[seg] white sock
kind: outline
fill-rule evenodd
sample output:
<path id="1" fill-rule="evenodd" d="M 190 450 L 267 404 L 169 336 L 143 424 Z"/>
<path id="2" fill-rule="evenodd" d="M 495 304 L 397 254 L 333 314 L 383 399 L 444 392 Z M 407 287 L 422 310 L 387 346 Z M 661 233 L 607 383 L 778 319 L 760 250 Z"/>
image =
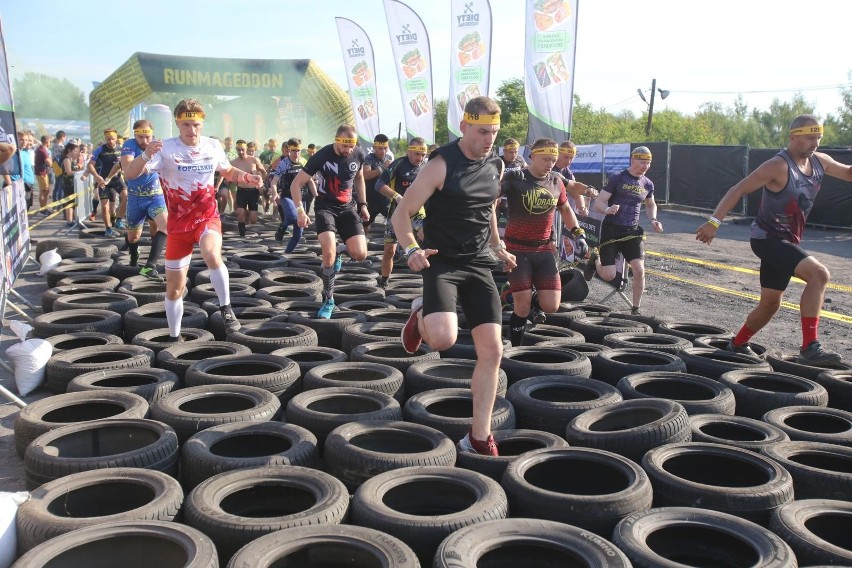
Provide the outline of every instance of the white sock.
<path id="1" fill-rule="evenodd" d="M 216 269 L 210 269 L 210 280 L 218 296 L 220 308 L 230 304 L 229 279 L 229 275 L 226 267 L 223 265 Z"/>
<path id="2" fill-rule="evenodd" d="M 171 337 L 178 337 L 181 332 L 181 324 L 184 311 L 183 300 L 182 298 L 178 300 L 173 300 L 165 299 L 165 309 L 167 317 L 169 332 Z"/>

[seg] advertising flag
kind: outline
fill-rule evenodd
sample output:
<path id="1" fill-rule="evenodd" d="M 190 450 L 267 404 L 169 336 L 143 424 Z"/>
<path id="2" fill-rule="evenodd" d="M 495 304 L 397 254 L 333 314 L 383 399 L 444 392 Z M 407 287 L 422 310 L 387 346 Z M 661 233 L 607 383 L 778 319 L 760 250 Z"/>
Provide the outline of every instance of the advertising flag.
<path id="1" fill-rule="evenodd" d="M 451 139 L 461 137 L 459 126 L 465 105 L 469 99 L 488 94 L 491 55 L 492 27 L 491 9 L 489 0 L 452 0 L 451 13 L 450 87 L 447 116 L 448 126 Z"/>
<path id="2" fill-rule="evenodd" d="M 570 133 L 573 98 L 574 66 L 576 46 L 577 16 L 578 0 L 527 0 L 526 15 L 525 72 L 525 93 L 529 116 L 528 141 L 544 137 L 560 141 L 567 140 Z"/>
<path id="3" fill-rule="evenodd" d="M 376 84 L 374 56 L 372 45 L 365 31 L 353 21 L 345 18 L 337 17 L 336 21 L 338 32 L 348 84 L 350 100 L 355 118 L 355 124 L 359 137 L 367 144 L 371 144 L 375 136 L 380 133 Z"/>
<path id="4" fill-rule="evenodd" d="M 392 50 L 397 70 L 406 124 L 406 130 L 409 137 L 418 136 L 424 138 L 427 144 L 433 144 L 435 138 L 431 60 L 429 40 L 424 24 L 418 15 L 407 5 L 397 0 L 385 0 L 385 8 Z"/>

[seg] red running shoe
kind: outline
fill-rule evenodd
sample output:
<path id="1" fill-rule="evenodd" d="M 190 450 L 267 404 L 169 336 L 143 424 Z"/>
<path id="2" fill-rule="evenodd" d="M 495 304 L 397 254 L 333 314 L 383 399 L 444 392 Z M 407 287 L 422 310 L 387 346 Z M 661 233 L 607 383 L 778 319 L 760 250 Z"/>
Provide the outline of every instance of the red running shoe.
<path id="1" fill-rule="evenodd" d="M 464 452 L 473 453 L 495 457 L 499 457 L 498 449 L 495 441 L 493 435 L 489 435 L 484 441 L 475 439 L 469 432 L 458 444 L 459 449 Z"/>
<path id="2" fill-rule="evenodd" d="M 416 299 L 412 302 L 410 315 L 401 332 L 401 338 L 403 347 L 407 353 L 411 354 L 415 353 L 422 343 L 422 338 L 418 326 L 418 314 L 422 309 L 423 301 L 422 297 Z"/>

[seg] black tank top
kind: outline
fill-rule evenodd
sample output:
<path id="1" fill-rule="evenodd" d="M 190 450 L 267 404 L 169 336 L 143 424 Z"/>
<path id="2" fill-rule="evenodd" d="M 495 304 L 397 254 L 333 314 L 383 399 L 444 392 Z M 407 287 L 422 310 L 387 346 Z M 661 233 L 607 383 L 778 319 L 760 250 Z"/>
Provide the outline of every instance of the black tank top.
<path id="1" fill-rule="evenodd" d="M 438 249 L 438 257 L 469 261 L 479 256 L 488 257 L 488 244 L 491 233 L 490 225 L 494 202 L 500 196 L 500 176 L 502 169 L 502 159 L 492 154 L 481 160 L 470 160 L 463 155 L 457 140 L 436 150 L 433 155 L 440 155 L 446 163 L 447 174 L 442 189 L 434 192 L 425 204 L 426 218 L 424 225 L 425 247 Z"/>

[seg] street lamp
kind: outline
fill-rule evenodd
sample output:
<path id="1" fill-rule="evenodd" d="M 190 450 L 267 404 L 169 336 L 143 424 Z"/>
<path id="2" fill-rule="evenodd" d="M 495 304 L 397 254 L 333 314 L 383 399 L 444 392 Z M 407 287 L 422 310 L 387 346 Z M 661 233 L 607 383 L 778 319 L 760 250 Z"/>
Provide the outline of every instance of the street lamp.
<path id="1" fill-rule="evenodd" d="M 645 98 L 641 89 L 636 89 L 641 99 L 649 105 L 648 118 L 645 131 L 647 137 L 649 135 L 651 129 L 654 105 L 655 95 L 656 91 L 659 91 L 661 99 L 665 99 L 670 95 L 670 90 L 656 89 L 656 78 L 652 79 L 651 95 L 650 104 Z"/>

